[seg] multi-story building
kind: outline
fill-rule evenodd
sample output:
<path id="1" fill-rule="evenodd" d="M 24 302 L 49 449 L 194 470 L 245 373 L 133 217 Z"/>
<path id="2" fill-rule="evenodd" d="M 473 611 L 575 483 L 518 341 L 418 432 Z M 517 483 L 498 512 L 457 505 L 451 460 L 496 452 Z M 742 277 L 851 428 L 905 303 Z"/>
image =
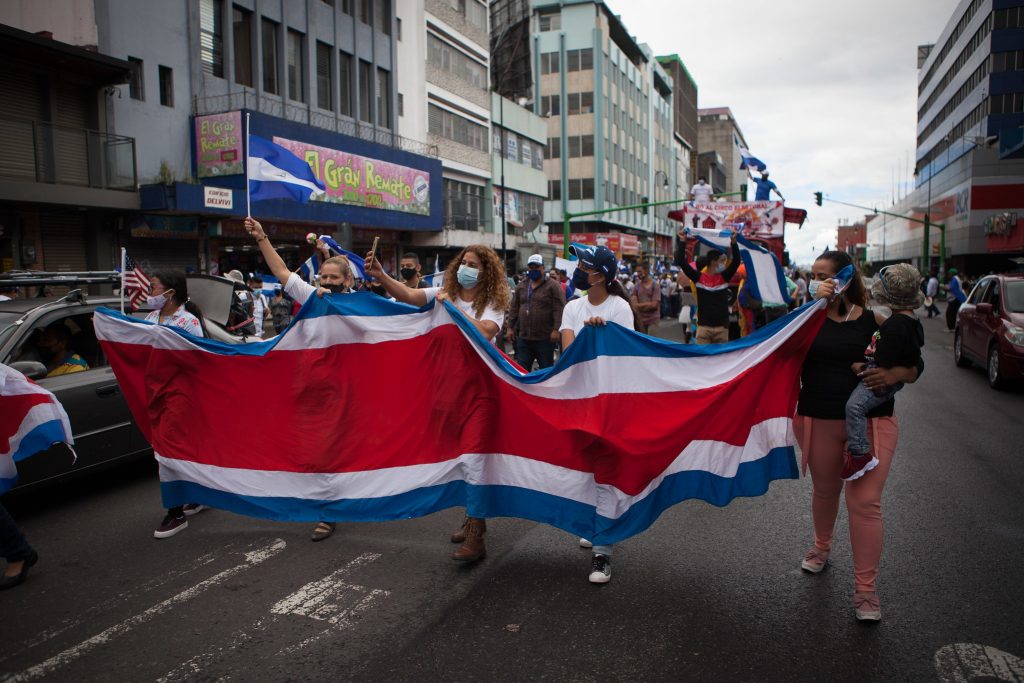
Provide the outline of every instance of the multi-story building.
<path id="1" fill-rule="evenodd" d="M 850 254 L 855 260 L 859 261 L 863 260 L 865 256 L 866 240 L 866 220 L 872 217 L 868 216 L 865 220 L 850 224 L 844 223 L 839 225 L 837 229 L 837 244 L 836 249 Z"/>
<path id="2" fill-rule="evenodd" d="M 440 252 L 442 262 L 468 244 L 481 243 L 500 248 L 501 236 L 492 219 L 491 198 L 488 191 L 491 175 L 491 122 L 489 6 L 479 0 L 397 0 L 396 11 L 402 27 L 397 47 L 399 70 L 399 98 L 403 103 L 397 131 L 404 137 L 427 140 L 436 147 L 443 166 L 444 230 L 433 235 L 419 234 L 414 242 L 419 251 Z"/>
<path id="3" fill-rule="evenodd" d="M 698 109 L 698 150 L 702 156 L 708 152 L 716 152 L 724 167 L 725 175 L 722 191 L 726 193 L 739 193 L 748 182 L 747 171 L 740 169 L 741 159 L 736 141 L 738 140 L 745 147 L 749 147 L 729 106 Z M 737 197 L 733 199 L 743 200 L 745 197 Z M 712 179 L 708 177 L 709 184 Z"/>
<path id="4" fill-rule="evenodd" d="M 672 117 L 672 79 L 658 63 L 647 46 L 637 42 L 602 0 L 535 0 L 534 9 L 535 112 L 548 117 L 548 152 L 545 169 L 550 187 L 544 213 L 552 241 L 562 242 L 560 235 L 564 215 L 666 200 L 677 182 Z M 647 255 L 665 255 L 671 250 L 674 229 L 662 213 L 639 208 L 572 219 L 571 232 L 618 245 L 621 253 L 630 255 L 642 248 Z"/>
<path id="5" fill-rule="evenodd" d="M 679 188 L 687 192 L 689 187 L 696 180 L 698 156 L 697 152 L 698 132 L 698 86 L 678 54 L 657 57 L 659 62 L 673 80 L 673 125 L 677 145 L 682 148 L 679 152 L 677 161 L 684 165 L 687 173 L 677 172 Z"/>
<path id="6" fill-rule="evenodd" d="M 257 251 L 240 224 L 247 211 L 245 174 L 246 132 L 272 139 L 309 162 L 328 188 L 326 197 L 305 204 L 278 200 L 253 203 L 252 213 L 263 221 L 286 260 L 296 266 L 311 248 L 304 238 L 309 231 L 334 234 L 342 244 L 358 251 L 381 234 L 384 262 L 396 265 L 398 253 L 417 231 L 437 232 L 442 228 L 441 167 L 430 144 L 403 139 L 396 132 L 396 24 L 391 0 L 329 3 L 243 0 L 188 0 L 174 3 L 128 0 L 67 1 L 69 13 L 50 13 L 45 5 L 19 14 L 34 30 L 58 20 L 71 40 L 92 24 L 98 51 L 129 64 L 128 84 L 107 91 L 104 104 L 114 131 L 134 139 L 138 182 L 135 210 L 117 216 L 116 239 L 140 263 L 216 272 L 229 268 L 254 271 L 263 268 Z"/>
<path id="7" fill-rule="evenodd" d="M 936 42 L 918 49 L 918 113 L 915 191 L 889 210 L 897 214 L 944 225 L 946 260 L 971 273 L 1004 270 L 1014 265 L 1008 258 L 1024 255 L 1024 44 L 1024 3 L 1020 0 L 961 0 Z M 926 240 L 923 224 L 881 215 L 868 223 L 869 259 L 876 264 L 910 260 L 925 270 L 938 265 L 942 238 L 941 229 L 932 227 Z"/>
<path id="8" fill-rule="evenodd" d="M 492 0 L 490 8 L 491 16 L 491 69 L 492 89 L 510 100 L 518 102 L 522 100 L 533 102 L 533 73 L 531 21 L 532 13 L 531 0 Z"/>

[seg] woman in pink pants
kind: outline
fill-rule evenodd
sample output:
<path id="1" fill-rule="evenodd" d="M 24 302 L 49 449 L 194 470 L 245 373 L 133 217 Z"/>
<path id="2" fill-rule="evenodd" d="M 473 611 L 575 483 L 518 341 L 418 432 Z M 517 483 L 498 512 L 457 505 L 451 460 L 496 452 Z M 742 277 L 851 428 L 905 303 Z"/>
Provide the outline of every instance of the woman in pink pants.
<path id="1" fill-rule="evenodd" d="M 844 484 L 840 477 L 845 440 L 845 408 L 847 400 L 859 381 L 863 381 L 871 388 L 915 381 L 924 367 L 874 368 L 857 377 L 850 366 L 863 361 L 864 351 L 885 317 L 865 308 L 866 298 L 865 289 L 859 273 L 848 254 L 830 250 L 821 255 L 813 265 L 809 293 L 814 298 L 831 298 L 835 291 L 834 276 L 848 264 L 855 268 L 854 278 L 844 292 L 829 303 L 827 318 L 809 350 L 802 370 L 801 387 L 794 427 L 803 455 L 803 465 L 810 468 L 813 487 L 812 512 L 814 527 L 814 544 L 800 564 L 804 571 L 817 574 L 825 568 L 831 550 L 840 497 Z M 844 483 L 854 563 L 855 594 L 853 600 L 856 618 L 863 621 L 881 620 L 880 601 L 875 590 L 883 541 L 881 497 L 897 444 L 899 429 L 894 413 L 894 400 L 889 401 L 868 413 L 869 438 L 880 465 L 861 478 Z"/>

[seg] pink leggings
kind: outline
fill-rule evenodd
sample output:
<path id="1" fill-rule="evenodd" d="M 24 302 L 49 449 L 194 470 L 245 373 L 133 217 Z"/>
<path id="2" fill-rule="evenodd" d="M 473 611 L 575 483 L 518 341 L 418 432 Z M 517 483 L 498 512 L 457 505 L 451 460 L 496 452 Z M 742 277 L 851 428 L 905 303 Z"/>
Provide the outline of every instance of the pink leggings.
<path id="1" fill-rule="evenodd" d="M 794 429 L 803 454 L 804 464 L 810 466 L 813 489 L 812 510 L 816 549 L 831 551 L 835 523 L 839 508 L 839 496 L 845 485 L 845 496 L 849 520 L 850 538 L 854 563 L 854 578 L 857 592 L 874 592 L 883 542 L 883 527 L 881 511 L 881 497 L 897 443 L 899 430 L 895 417 L 873 418 L 868 420 L 868 434 L 873 453 L 879 460 L 878 466 L 859 479 L 844 483 L 840 478 L 843 450 L 846 439 L 845 420 L 818 419 L 797 415 L 794 419 Z"/>

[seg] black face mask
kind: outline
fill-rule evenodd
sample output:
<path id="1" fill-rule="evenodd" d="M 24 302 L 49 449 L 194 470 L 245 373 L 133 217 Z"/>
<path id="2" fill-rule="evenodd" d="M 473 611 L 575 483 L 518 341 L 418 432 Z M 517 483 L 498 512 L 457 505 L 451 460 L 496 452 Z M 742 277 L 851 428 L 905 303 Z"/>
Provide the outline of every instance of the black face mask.
<path id="1" fill-rule="evenodd" d="M 416 268 L 401 268 L 400 273 L 403 279 L 408 280 L 412 279 L 416 274 Z"/>
<path id="2" fill-rule="evenodd" d="M 336 284 L 326 285 L 321 285 L 332 293 L 345 293 L 348 289 L 345 285 L 341 284 Z"/>

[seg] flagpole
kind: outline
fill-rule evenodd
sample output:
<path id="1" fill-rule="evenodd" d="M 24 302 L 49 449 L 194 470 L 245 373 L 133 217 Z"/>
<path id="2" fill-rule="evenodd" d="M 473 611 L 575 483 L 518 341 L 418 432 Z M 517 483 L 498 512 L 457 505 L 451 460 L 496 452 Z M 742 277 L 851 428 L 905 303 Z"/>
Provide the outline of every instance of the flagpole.
<path id="1" fill-rule="evenodd" d="M 250 142 L 249 138 L 250 114 L 247 110 L 246 114 L 245 125 L 246 147 L 245 146 L 246 157 L 245 165 L 246 173 L 245 184 L 246 200 L 246 216 L 251 217 L 250 185 L 249 178 L 249 146 Z"/>
<path id="2" fill-rule="evenodd" d="M 126 252 L 126 248 L 122 247 L 120 251 L 120 309 L 122 314 L 125 315 L 125 278 Z"/>

